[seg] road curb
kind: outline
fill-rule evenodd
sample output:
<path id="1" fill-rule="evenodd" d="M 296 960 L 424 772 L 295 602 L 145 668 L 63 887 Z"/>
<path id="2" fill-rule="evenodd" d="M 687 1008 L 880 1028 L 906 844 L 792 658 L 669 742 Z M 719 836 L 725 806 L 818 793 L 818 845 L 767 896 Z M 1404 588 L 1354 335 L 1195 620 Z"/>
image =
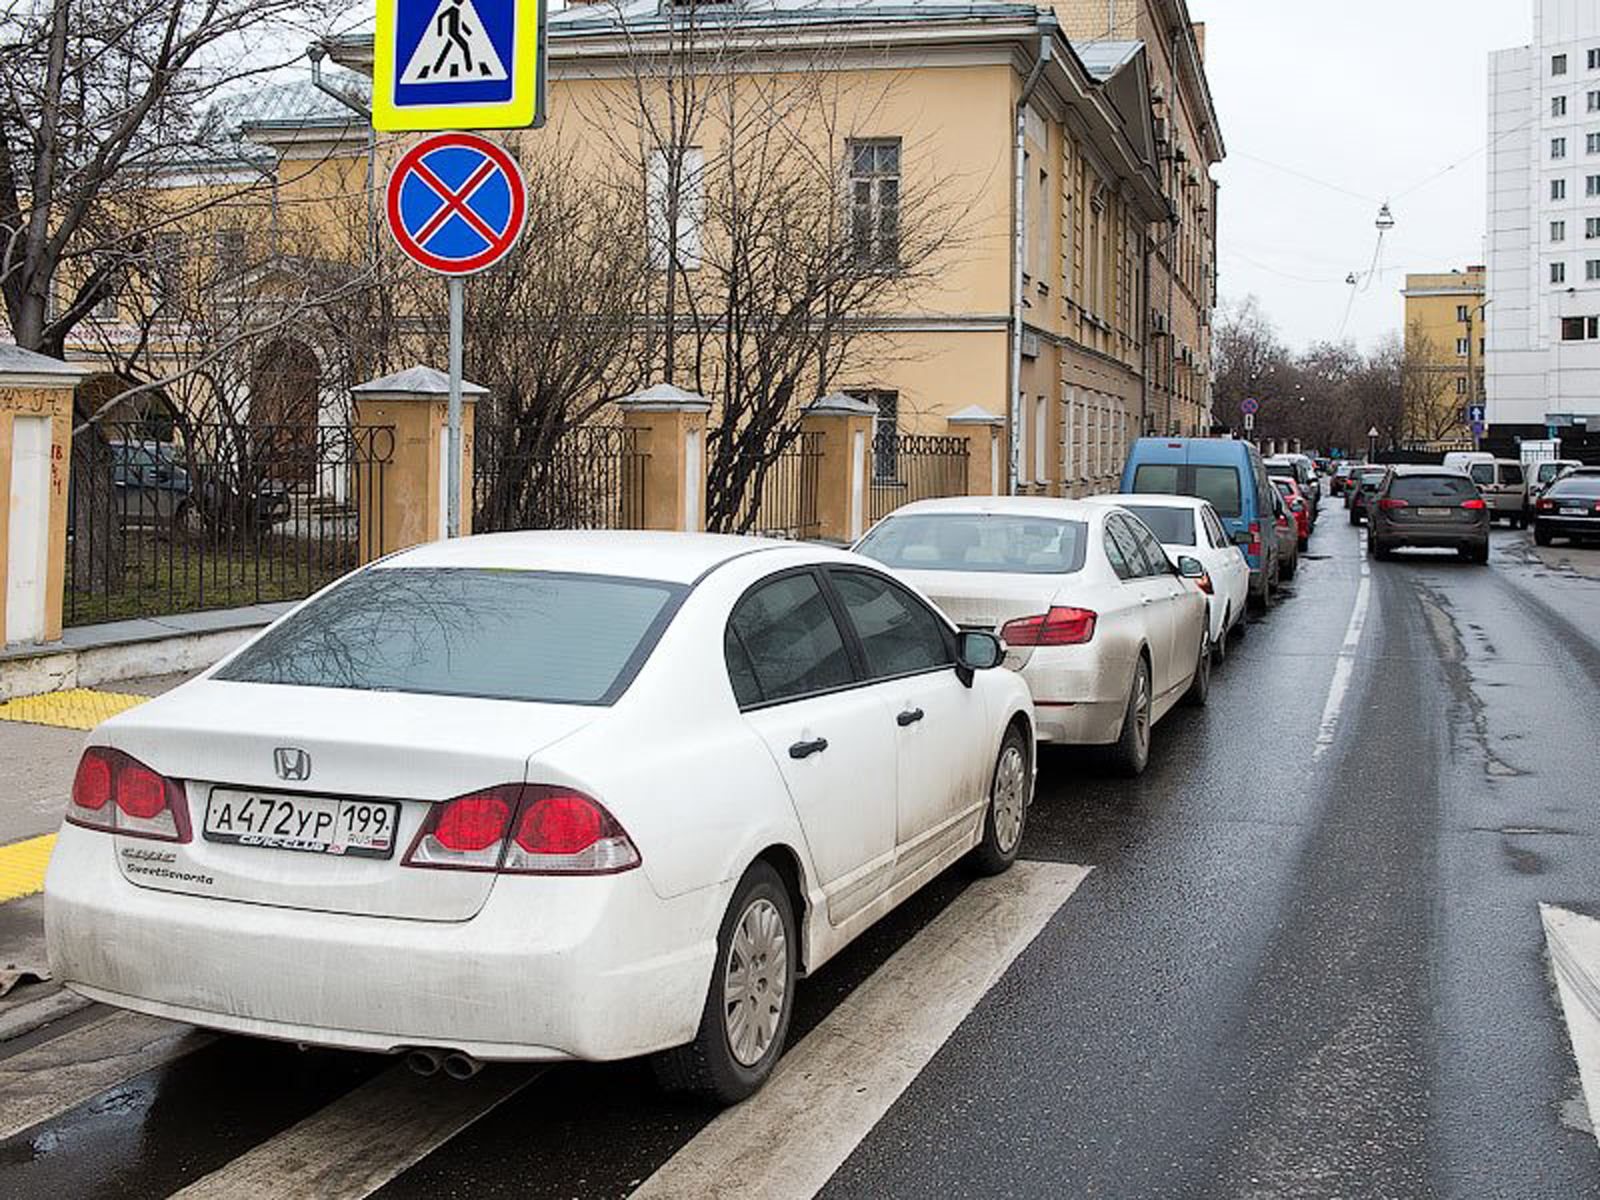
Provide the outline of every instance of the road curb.
<path id="1" fill-rule="evenodd" d="M 61 987 L 44 995 L 19 1003 L 0 1008 L 0 1044 L 22 1037 L 52 1022 L 71 1015 L 90 1006 L 94 1002 Z"/>
<path id="2" fill-rule="evenodd" d="M 1596 1021 L 1600 1021 L 1600 923 L 1556 906 L 1541 903 L 1540 910 L 1553 965 L 1556 971 Z"/>

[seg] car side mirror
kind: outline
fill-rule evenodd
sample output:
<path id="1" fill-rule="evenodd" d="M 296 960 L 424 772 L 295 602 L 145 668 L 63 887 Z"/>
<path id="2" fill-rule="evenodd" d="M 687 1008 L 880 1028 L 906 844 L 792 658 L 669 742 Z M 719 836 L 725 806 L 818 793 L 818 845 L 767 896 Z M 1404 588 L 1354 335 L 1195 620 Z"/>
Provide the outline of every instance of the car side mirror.
<path id="1" fill-rule="evenodd" d="M 1183 577 L 1189 579 L 1199 579 L 1207 575 L 1203 564 L 1197 559 L 1192 556 L 1185 555 L 1179 557 L 1176 564 L 1177 572 Z"/>
<path id="2" fill-rule="evenodd" d="M 988 631 L 963 631 L 957 637 L 957 672 L 963 683 L 970 687 L 975 672 L 999 667 L 1004 658 L 1004 647 L 999 637 Z"/>

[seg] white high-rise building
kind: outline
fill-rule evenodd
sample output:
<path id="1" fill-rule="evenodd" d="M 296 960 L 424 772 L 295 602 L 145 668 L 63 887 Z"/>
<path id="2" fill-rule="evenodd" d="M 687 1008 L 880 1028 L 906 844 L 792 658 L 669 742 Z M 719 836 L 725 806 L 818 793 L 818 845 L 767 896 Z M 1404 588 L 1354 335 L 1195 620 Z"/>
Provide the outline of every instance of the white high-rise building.
<path id="1" fill-rule="evenodd" d="M 1600 0 L 1533 0 L 1533 44 L 1491 54 L 1489 75 L 1488 227 L 1485 389 L 1490 436 L 1544 437 L 1546 426 L 1585 425 L 1600 432 Z"/>

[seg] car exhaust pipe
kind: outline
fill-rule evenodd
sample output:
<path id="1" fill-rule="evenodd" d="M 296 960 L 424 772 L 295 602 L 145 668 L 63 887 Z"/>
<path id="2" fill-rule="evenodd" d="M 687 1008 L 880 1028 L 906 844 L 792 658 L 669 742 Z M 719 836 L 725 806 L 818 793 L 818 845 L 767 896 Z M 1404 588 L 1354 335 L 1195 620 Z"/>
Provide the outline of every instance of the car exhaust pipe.
<path id="1" fill-rule="evenodd" d="M 482 1069 L 482 1062 L 464 1053 L 452 1052 L 444 1056 L 442 1063 L 443 1070 L 450 1078 L 460 1081 L 471 1079 Z"/>
<path id="2" fill-rule="evenodd" d="M 405 1058 L 406 1065 L 417 1075 L 423 1077 L 430 1077 L 438 1073 L 445 1062 L 444 1056 L 434 1049 L 415 1049 L 408 1052 Z"/>

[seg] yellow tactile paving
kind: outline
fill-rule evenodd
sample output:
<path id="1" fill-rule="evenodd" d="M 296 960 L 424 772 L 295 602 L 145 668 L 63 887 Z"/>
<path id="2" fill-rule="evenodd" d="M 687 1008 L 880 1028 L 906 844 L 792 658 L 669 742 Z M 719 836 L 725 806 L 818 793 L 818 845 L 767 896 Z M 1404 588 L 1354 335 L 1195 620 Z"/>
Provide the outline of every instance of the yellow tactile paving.
<path id="1" fill-rule="evenodd" d="M 5 845 L 0 847 L 0 902 L 6 902 L 42 891 L 48 861 L 56 839 L 56 834 L 48 834 Z"/>
<path id="2" fill-rule="evenodd" d="M 89 730 L 108 718 L 146 701 L 148 697 L 141 695 L 106 692 L 85 688 L 74 688 L 40 695 L 23 697 L 0 703 L 0 720 L 4 720 L 83 730 Z"/>

